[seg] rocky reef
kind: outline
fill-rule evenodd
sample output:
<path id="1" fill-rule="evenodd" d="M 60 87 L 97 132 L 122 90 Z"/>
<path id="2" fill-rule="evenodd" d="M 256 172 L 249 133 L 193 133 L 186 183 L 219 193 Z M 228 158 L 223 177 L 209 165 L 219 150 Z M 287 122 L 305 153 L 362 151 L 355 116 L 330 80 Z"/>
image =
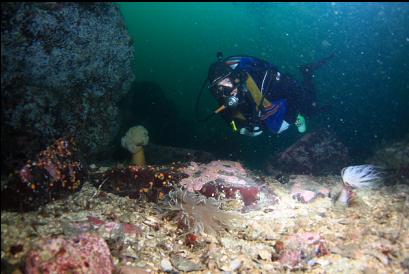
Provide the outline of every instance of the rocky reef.
<path id="1" fill-rule="evenodd" d="M 36 273 L 47 270 L 105 273 L 98 267 L 104 265 L 108 273 L 160 273 L 185 272 L 203 273 L 234 272 L 257 273 L 357 273 L 405 273 L 408 269 L 408 205 L 409 185 L 387 186 L 380 189 L 357 190 L 357 203 L 340 207 L 334 205 L 328 191 L 337 188 L 342 183 L 339 176 L 316 177 L 303 175 L 290 176 L 290 184 L 282 184 L 270 176 L 262 179 L 274 192 L 277 203 L 267 203 L 257 209 L 245 212 L 232 209 L 219 202 L 224 199 L 205 198 L 201 193 L 184 191 L 169 192 L 170 199 L 156 200 L 149 197 L 161 197 L 160 191 L 155 194 L 154 187 L 163 192 L 172 189 L 165 182 L 169 182 L 164 173 L 149 167 L 139 169 L 99 166 L 94 166 L 101 178 L 109 178 L 102 186 L 92 179 L 84 184 L 80 190 L 63 199 L 52 201 L 37 211 L 19 213 L 2 210 L 1 216 L 2 260 L 2 270 L 6 273 Z M 166 167 L 170 171 L 178 173 L 185 168 L 191 169 L 193 177 L 184 177 L 195 187 L 205 186 L 213 177 L 220 183 L 238 183 L 251 178 L 256 174 L 234 162 L 220 161 L 211 165 L 199 164 L 181 168 L 177 170 Z M 138 192 L 135 196 L 125 194 L 124 190 Z M 240 201 L 242 193 L 237 192 Z M 145 194 L 148 199 L 141 199 Z"/>
<path id="2" fill-rule="evenodd" d="M 246 210 L 263 205 L 267 204 L 271 205 L 277 202 L 276 197 L 272 191 L 268 189 L 262 180 L 251 174 L 238 162 L 223 160 L 218 160 L 205 164 L 199 164 L 192 161 L 189 166 L 181 169 L 183 173 L 188 174 L 190 177 L 184 178 L 180 181 L 180 185 L 184 187 L 189 192 L 197 192 L 209 198 L 215 198 L 220 200 L 227 199 L 232 199 L 237 201 L 242 204 L 242 209 Z"/>
<path id="3" fill-rule="evenodd" d="M 1 127 L 2 171 L 9 171 L 20 167 L 27 159 L 31 159 L 40 151 L 62 136 L 75 136 L 81 151 L 91 157 L 106 150 L 118 130 L 117 116 L 118 112 L 117 103 L 129 88 L 134 78 L 131 66 L 133 58 L 133 44 L 117 5 L 110 3 L 65 3 L 52 2 L 48 3 L 2 3 L 1 49 L 1 78 L 2 96 Z"/>
<path id="4" fill-rule="evenodd" d="M 174 189 L 181 179 L 187 176 L 187 175 L 180 172 L 174 167 L 163 168 L 150 166 L 144 167 L 132 165 L 127 167 L 116 167 L 100 173 L 94 173 L 93 176 L 95 179 L 96 186 L 105 191 L 113 193 L 120 196 L 124 196 L 136 199 L 144 198 L 146 201 L 157 202 L 164 199 L 169 192 Z"/>
<path id="5" fill-rule="evenodd" d="M 73 138 L 67 139 L 62 138 L 57 140 L 45 150 L 40 152 L 36 157 L 30 160 L 19 170 L 17 170 L 2 179 L 1 188 L 1 205 L 2 209 L 17 210 L 25 211 L 30 210 L 36 210 L 41 206 L 53 200 L 65 197 L 81 189 L 82 185 L 87 174 L 86 168 L 84 168 L 79 158 L 77 145 Z"/>
<path id="6" fill-rule="evenodd" d="M 91 177 L 95 182 L 95 186 L 104 191 L 135 199 L 143 199 L 150 202 L 156 202 L 164 200 L 170 192 L 182 190 L 186 192 L 198 194 L 208 198 L 214 198 L 221 201 L 226 200 L 234 200 L 238 202 L 242 208 L 248 208 L 267 203 L 271 205 L 277 202 L 274 193 L 268 189 L 261 179 L 247 172 L 243 166 L 238 162 L 223 160 L 217 160 L 206 164 L 193 162 L 189 164 L 178 164 L 162 166 L 148 166 L 144 167 L 132 165 L 127 167 L 115 167 L 101 172 L 97 171 L 92 173 Z"/>
<path id="7" fill-rule="evenodd" d="M 74 238 L 65 239 L 62 237 L 57 237 L 49 239 L 43 239 L 38 241 L 32 251 L 29 252 L 26 259 L 26 273 L 30 274 L 41 273 L 65 273 L 69 272 L 88 273 L 112 273 L 114 267 L 112 262 L 110 250 L 103 238 L 89 233 L 83 233 Z"/>
<path id="8" fill-rule="evenodd" d="M 349 160 L 349 153 L 347 147 L 338 140 L 335 134 L 327 130 L 320 130 L 309 133 L 304 136 L 294 144 L 282 152 L 270 157 L 266 164 L 266 170 L 269 174 L 273 174 L 278 170 L 290 173 L 322 175 L 331 174 L 337 174 L 342 168 L 348 164 Z"/>
<path id="9" fill-rule="evenodd" d="M 386 169 L 389 174 L 388 181 L 392 183 L 400 182 L 409 184 L 409 133 L 403 139 L 395 142 L 385 143 L 376 149 L 375 149 L 374 153 L 367 161 L 367 162 L 379 165 Z"/>

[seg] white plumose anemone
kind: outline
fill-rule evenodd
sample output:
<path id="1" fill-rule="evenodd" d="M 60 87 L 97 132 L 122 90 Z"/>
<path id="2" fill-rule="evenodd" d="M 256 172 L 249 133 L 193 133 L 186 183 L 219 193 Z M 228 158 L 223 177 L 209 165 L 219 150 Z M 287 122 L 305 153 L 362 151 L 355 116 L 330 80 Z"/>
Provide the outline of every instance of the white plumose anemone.
<path id="1" fill-rule="evenodd" d="M 342 169 L 341 174 L 344 184 L 348 185 L 354 188 L 372 188 L 377 187 L 379 182 L 383 179 L 384 174 L 380 168 L 380 167 L 372 165 L 358 165 L 356 166 L 350 166 Z"/>

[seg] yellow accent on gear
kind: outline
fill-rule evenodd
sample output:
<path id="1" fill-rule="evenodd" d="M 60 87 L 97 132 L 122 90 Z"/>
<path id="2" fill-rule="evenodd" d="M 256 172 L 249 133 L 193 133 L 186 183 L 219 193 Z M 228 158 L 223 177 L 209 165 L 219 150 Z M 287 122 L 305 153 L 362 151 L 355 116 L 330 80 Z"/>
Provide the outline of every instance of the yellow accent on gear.
<path id="1" fill-rule="evenodd" d="M 235 124 L 234 120 L 232 120 L 231 123 L 233 131 L 237 131 L 237 128 Z"/>
<path id="2" fill-rule="evenodd" d="M 247 87 L 250 92 L 253 99 L 257 106 L 256 110 L 257 109 L 258 111 L 258 106 L 259 106 L 262 99 L 262 94 L 260 90 L 254 80 L 251 76 L 251 75 L 247 73 L 248 76 L 246 81 Z M 272 105 L 265 97 L 263 100 L 263 106 L 264 108 L 269 107 Z"/>
<path id="3" fill-rule="evenodd" d="M 247 87 L 256 105 L 257 112 L 259 110 L 258 105 L 259 107 L 263 96 L 261 92 L 251 75 L 247 73 L 248 76 L 246 82 Z M 245 121 L 246 119 L 244 115 L 240 112 L 236 111 L 232 114 L 233 118 Z M 273 104 L 265 98 L 263 100 L 263 106 L 264 108 L 271 107 Z M 225 110 L 227 106 L 221 105 L 219 108 L 214 111 L 215 114 L 219 113 Z M 232 120 L 231 123 L 233 130 L 233 131 L 237 131 L 237 128 L 235 124 L 234 120 Z"/>
<path id="4" fill-rule="evenodd" d="M 213 112 L 216 114 L 226 109 L 226 106 L 225 105 L 221 105 L 221 106 Z"/>

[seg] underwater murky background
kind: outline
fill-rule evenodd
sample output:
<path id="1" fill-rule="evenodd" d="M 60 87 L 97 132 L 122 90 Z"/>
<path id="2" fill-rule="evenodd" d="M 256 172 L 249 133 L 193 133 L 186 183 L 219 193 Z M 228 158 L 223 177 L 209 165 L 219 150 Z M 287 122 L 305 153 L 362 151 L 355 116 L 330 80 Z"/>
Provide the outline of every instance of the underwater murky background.
<path id="1" fill-rule="evenodd" d="M 409 130 L 409 5 L 405 3 L 335 3 L 121 3 L 120 6 L 135 47 L 134 69 L 137 80 L 155 82 L 160 86 L 166 99 L 172 102 L 178 114 L 177 118 L 165 119 L 160 111 L 155 114 L 154 123 L 147 121 L 153 142 L 212 151 L 221 157 L 239 159 L 257 167 L 260 159 L 295 142 L 301 136 L 294 130 L 290 130 L 279 136 L 264 134 L 256 139 L 234 134 L 229 126 L 220 117 L 216 117 L 205 123 L 195 122 L 194 108 L 197 94 L 207 74 L 208 66 L 216 60 L 216 52 L 221 51 L 226 55 L 247 54 L 267 60 L 301 80 L 297 66 L 314 61 L 334 53 L 337 57 L 316 73 L 316 84 L 319 102 L 332 105 L 332 110 L 309 121 L 310 131 L 319 128 L 331 128 L 348 147 L 355 162 L 365 159 L 381 143 L 402 138 Z M 216 101 L 206 92 L 200 104 L 201 117 L 218 107 Z M 170 128 L 175 128 L 175 132 L 163 132 L 159 130 L 168 124 Z"/>

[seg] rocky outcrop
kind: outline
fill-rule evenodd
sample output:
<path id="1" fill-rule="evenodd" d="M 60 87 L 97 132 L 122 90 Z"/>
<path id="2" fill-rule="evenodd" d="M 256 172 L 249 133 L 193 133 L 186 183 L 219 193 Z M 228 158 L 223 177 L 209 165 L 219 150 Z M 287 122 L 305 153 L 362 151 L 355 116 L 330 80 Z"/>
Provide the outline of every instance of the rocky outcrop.
<path id="1" fill-rule="evenodd" d="M 117 103 L 129 88 L 134 77 L 131 67 L 133 56 L 133 45 L 122 17 L 116 4 L 106 3 L 86 3 L 52 2 L 50 3 L 2 3 L 1 48 L 1 86 L 2 90 L 1 135 L 2 162 L 6 164 L 6 171 L 17 167 L 19 158 L 23 160 L 17 168 L 21 168 L 21 163 L 37 154 L 39 149 L 43 149 L 62 136 L 74 136 L 79 142 L 80 151 L 90 156 L 103 152 L 109 145 L 118 130 L 117 113 Z"/>
<path id="2" fill-rule="evenodd" d="M 389 183 L 395 183 L 399 182 L 409 184 L 409 134 L 399 141 L 386 143 L 381 146 L 375 150 L 373 155 L 366 161 L 368 162 L 386 168 L 386 170 L 390 176 L 387 178 Z"/>
<path id="3" fill-rule="evenodd" d="M 78 152 L 75 140 L 71 139 L 68 140 L 60 138 L 45 150 L 41 151 L 36 157 L 30 160 L 19 170 L 11 174 L 6 178 L 2 178 L 1 189 L 1 209 L 24 211 L 35 210 L 53 200 L 64 198 L 81 189 L 87 174 L 87 170 L 83 166 L 78 156 Z"/>
<path id="4" fill-rule="evenodd" d="M 332 132 L 325 130 L 308 133 L 294 144 L 279 154 L 270 157 L 266 165 L 266 171 L 273 175 L 275 170 L 278 170 L 291 173 L 320 175 L 325 174 L 338 174 L 342 168 L 346 166 L 349 161 L 349 155 L 347 147 L 340 142 Z"/>
<path id="5" fill-rule="evenodd" d="M 409 134 L 399 141 L 386 143 L 380 147 L 375 150 L 373 154 L 368 161 L 372 163 L 377 164 L 389 168 L 399 169 L 400 168 L 409 168 Z"/>
<path id="6" fill-rule="evenodd" d="M 25 272 L 30 274 L 39 273 L 98 273 L 105 274 L 113 273 L 114 266 L 109 247 L 103 238 L 93 234 L 88 233 L 84 233 L 72 238 L 57 237 L 42 239 L 37 242 L 32 250 L 27 255 L 25 267 Z"/>

